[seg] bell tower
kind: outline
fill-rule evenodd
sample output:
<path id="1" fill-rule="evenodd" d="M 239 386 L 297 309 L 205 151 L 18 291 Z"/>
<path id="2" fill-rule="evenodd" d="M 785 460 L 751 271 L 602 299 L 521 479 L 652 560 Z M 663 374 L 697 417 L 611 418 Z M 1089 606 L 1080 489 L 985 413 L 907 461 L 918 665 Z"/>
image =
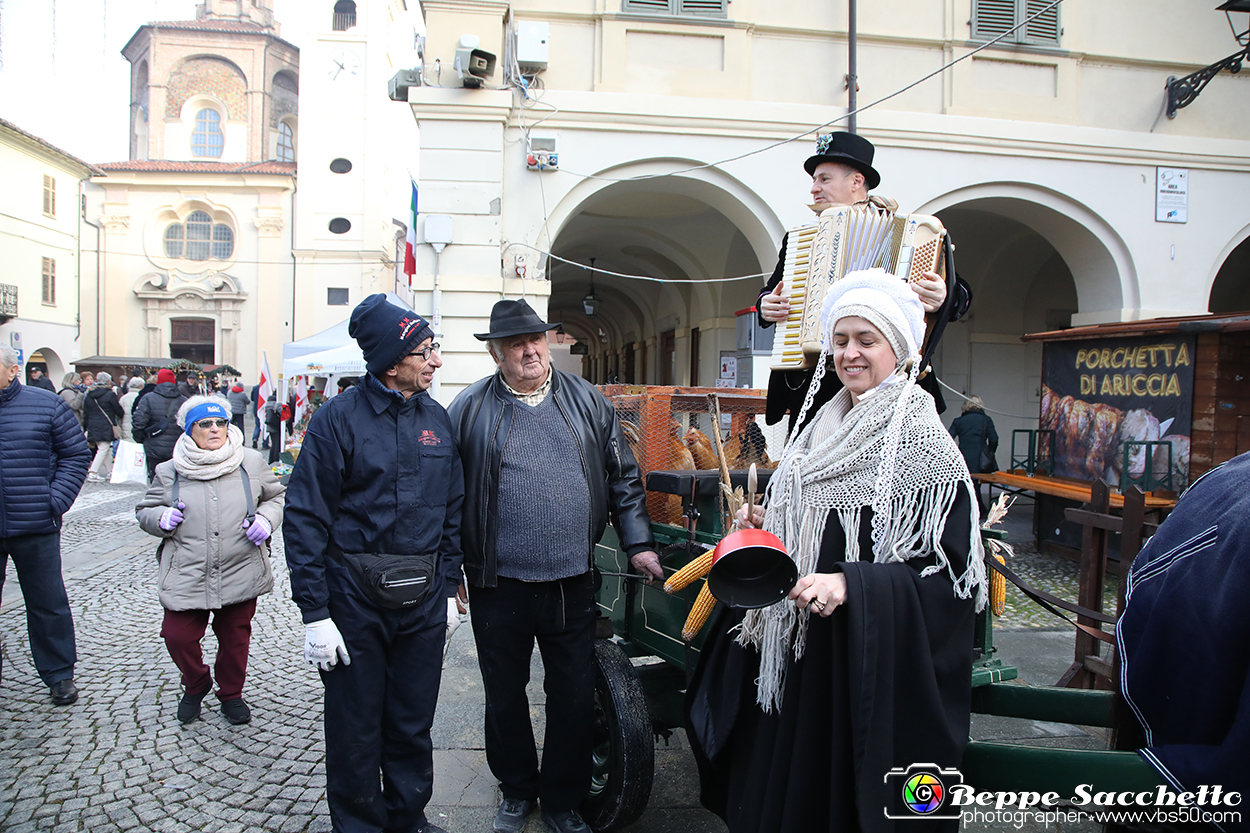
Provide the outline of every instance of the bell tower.
<path id="1" fill-rule="evenodd" d="M 203 0 L 196 8 L 196 20 L 214 20 L 245 21 L 270 30 L 275 35 L 279 35 L 279 24 L 275 21 L 273 11 L 270 7 L 270 0 Z"/>

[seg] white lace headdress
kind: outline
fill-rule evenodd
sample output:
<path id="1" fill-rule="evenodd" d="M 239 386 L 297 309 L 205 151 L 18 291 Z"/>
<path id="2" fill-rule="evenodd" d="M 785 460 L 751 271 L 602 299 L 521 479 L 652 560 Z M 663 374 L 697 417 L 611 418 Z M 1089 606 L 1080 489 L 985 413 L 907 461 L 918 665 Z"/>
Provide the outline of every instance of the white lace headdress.
<path id="1" fill-rule="evenodd" d="M 861 316 L 881 330 L 900 359 L 896 372 L 852 405 L 850 392 L 844 387 L 787 446 L 767 488 L 765 528 L 784 540 L 801 576 L 813 573 L 829 514 L 836 512 L 845 537 L 845 561 L 861 561 L 858 532 L 864 507 L 872 508 L 872 562 L 884 563 L 931 556 L 935 562 L 923 569 L 922 577 L 946 571 L 959 598 L 974 598 L 978 610 L 985 606 L 986 582 L 975 497 L 966 464 L 937 415 L 931 396 L 917 387 L 919 345 L 923 336 L 923 310 L 914 293 L 899 279 L 879 269 L 847 275 L 826 298 L 821 320 L 826 342 L 798 421 L 800 425 L 823 376 L 833 325 L 845 316 Z M 737 641 L 757 648 L 762 655 L 756 700 L 766 712 L 781 705 L 787 656 L 802 658 L 809 613 L 784 600 L 768 608 L 749 611 L 738 629 Z M 968 563 L 959 576 L 940 544 L 947 516 L 960 489 L 967 491 L 971 526 Z M 831 435 L 814 444 L 819 426 L 829 419 L 838 422 Z"/>

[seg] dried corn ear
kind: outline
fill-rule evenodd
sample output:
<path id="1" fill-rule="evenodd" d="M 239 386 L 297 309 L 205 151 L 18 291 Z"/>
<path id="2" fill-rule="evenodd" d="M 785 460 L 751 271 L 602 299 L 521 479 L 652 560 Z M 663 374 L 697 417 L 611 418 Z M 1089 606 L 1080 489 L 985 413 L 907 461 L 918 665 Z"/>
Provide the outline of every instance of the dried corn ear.
<path id="1" fill-rule="evenodd" d="M 686 642 L 693 640 L 706 622 L 716 602 L 706 581 L 699 593 L 682 630 L 682 637 Z"/>
<path id="2" fill-rule="evenodd" d="M 685 588 L 698 579 L 704 577 L 710 570 L 712 562 L 713 551 L 709 549 L 701 555 L 697 557 L 667 579 L 663 589 L 668 593 L 673 593 Z"/>
<path id="3" fill-rule="evenodd" d="M 992 612 L 995 616 L 1002 616 L 1005 610 L 1006 590 L 1006 578 L 996 570 L 990 570 L 990 605 Z M 1005 560 L 1001 554 L 991 554 L 1000 563 L 1005 565 Z"/>

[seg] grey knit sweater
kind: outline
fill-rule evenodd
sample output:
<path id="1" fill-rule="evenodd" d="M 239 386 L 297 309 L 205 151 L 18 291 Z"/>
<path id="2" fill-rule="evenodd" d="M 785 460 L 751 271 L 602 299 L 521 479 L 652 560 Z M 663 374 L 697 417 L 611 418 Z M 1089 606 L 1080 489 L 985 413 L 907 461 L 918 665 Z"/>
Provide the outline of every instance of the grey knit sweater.
<path id="1" fill-rule="evenodd" d="M 575 438 L 552 396 L 533 408 L 518 401 L 502 457 L 499 491 L 498 575 L 529 581 L 550 581 L 584 573 L 588 565 L 590 512 L 589 490 Z"/>

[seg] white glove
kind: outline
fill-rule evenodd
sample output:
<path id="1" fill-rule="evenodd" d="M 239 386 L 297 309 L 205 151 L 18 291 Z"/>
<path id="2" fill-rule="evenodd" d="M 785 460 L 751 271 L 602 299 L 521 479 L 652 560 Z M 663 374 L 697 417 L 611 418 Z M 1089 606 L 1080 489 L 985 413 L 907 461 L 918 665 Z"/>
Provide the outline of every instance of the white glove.
<path id="1" fill-rule="evenodd" d="M 350 665 L 350 658 L 344 640 L 332 619 L 325 619 L 306 624 L 306 636 L 304 654 L 305 660 L 324 671 L 330 671 L 341 658 L 344 665 Z"/>

